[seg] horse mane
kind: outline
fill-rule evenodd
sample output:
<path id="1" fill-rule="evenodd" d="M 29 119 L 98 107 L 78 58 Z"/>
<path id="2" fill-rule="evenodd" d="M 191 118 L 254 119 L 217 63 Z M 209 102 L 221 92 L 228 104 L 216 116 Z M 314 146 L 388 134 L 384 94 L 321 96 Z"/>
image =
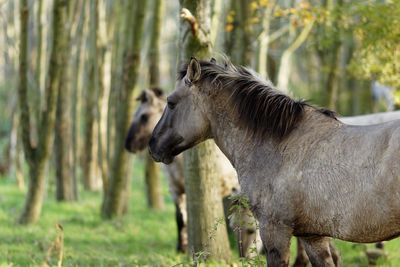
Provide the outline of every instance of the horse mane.
<path id="1" fill-rule="evenodd" d="M 281 139 L 287 136 L 298 124 L 301 120 L 304 114 L 305 106 L 309 106 L 321 113 L 331 118 L 336 119 L 335 113 L 326 109 L 320 109 L 312 106 L 303 100 L 295 100 L 275 89 L 271 82 L 261 79 L 256 73 L 249 69 L 241 66 L 236 66 L 226 59 L 222 65 L 207 61 L 199 61 L 201 68 L 201 74 L 198 83 L 208 83 L 230 93 L 229 103 L 232 104 L 236 112 L 239 125 L 244 128 L 253 136 L 262 138 L 268 135 Z M 184 64 L 178 73 L 178 79 L 183 79 L 186 74 L 188 64 Z"/>

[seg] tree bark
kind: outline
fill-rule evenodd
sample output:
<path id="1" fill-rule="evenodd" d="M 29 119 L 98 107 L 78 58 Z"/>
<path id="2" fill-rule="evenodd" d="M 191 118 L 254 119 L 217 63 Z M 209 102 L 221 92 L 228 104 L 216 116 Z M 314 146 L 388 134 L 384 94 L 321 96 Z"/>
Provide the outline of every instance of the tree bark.
<path id="1" fill-rule="evenodd" d="M 133 111 L 133 103 L 132 99 L 134 88 L 137 82 L 140 62 L 140 52 L 146 4 L 137 0 L 135 1 L 128 1 L 126 11 L 125 31 L 129 37 L 126 40 L 124 55 L 123 70 L 123 82 L 121 90 L 118 96 L 118 106 L 116 110 L 116 120 L 115 143 L 114 153 L 111 164 L 108 190 L 104 196 L 102 208 L 102 214 L 103 218 L 112 218 L 117 216 L 121 216 L 127 211 L 127 198 L 130 186 L 129 181 L 129 174 L 127 173 L 128 163 L 128 153 L 124 147 L 125 136 L 129 128 Z"/>
<path id="2" fill-rule="evenodd" d="M 258 59 L 257 70 L 261 77 L 265 79 L 269 77 L 271 77 L 270 76 L 267 71 L 268 50 L 269 46 L 270 38 L 270 23 L 273 17 L 273 10 L 274 12 L 276 2 L 274 1 L 269 2 L 267 6 L 265 7 L 265 11 L 263 20 L 262 24 L 263 30 L 259 38 L 259 44 Z"/>
<path id="3" fill-rule="evenodd" d="M 150 42 L 149 57 L 149 67 L 150 87 L 152 88 L 160 86 L 160 72 L 159 68 L 160 62 L 160 57 L 159 53 L 160 47 L 160 40 L 161 22 L 163 10 L 163 2 L 160 0 L 154 0 L 152 10 L 154 10 L 153 17 L 151 38 Z M 147 198 L 149 207 L 155 210 L 162 210 L 164 207 L 164 200 L 162 192 L 160 177 L 159 164 L 155 163 L 153 159 L 149 156 L 146 156 L 146 163 L 145 178 L 147 189 Z"/>
<path id="4" fill-rule="evenodd" d="M 161 180 L 160 179 L 160 169 L 158 164 L 154 161 L 147 152 L 146 158 L 145 171 L 147 198 L 147 202 L 149 207 L 155 210 L 160 210 L 164 209 L 165 204 L 164 203 Z"/>
<path id="5" fill-rule="evenodd" d="M 107 149 L 107 124 L 108 102 L 110 91 L 110 86 L 111 50 L 108 44 L 109 34 L 107 30 L 106 9 L 105 2 L 101 2 L 98 8 L 99 17 L 98 22 L 99 29 L 98 33 L 97 48 L 100 53 L 98 65 L 99 85 L 99 90 L 97 102 L 98 128 L 98 163 L 101 173 L 103 188 L 103 193 L 107 192 L 108 184 L 108 172 Z"/>
<path id="6" fill-rule="evenodd" d="M 79 167 L 83 165 L 80 164 L 81 148 L 81 136 L 80 132 L 81 126 L 81 107 L 82 99 L 81 95 L 82 89 L 82 77 L 84 61 L 84 56 L 82 48 L 85 34 L 86 34 L 84 24 L 86 6 L 85 1 L 81 1 L 79 6 L 80 12 L 78 21 L 71 31 L 71 43 L 72 47 L 71 60 L 71 77 L 75 77 L 69 84 L 72 90 L 71 99 L 71 115 L 73 123 L 72 124 L 72 160 L 74 188 L 76 198 L 78 198 L 78 180 Z"/>
<path id="7" fill-rule="evenodd" d="M 226 226 L 224 223 L 223 205 L 220 193 L 220 181 L 218 181 L 216 173 L 215 158 L 216 144 L 212 141 L 207 141 L 184 153 L 185 177 L 185 187 L 187 198 L 188 228 L 189 250 L 196 263 L 199 259 L 199 253 L 203 251 L 206 258 L 229 262 L 231 261 L 231 253 L 228 240 Z M 194 13 L 190 19 L 187 13 L 181 21 L 180 30 L 180 57 L 181 61 L 187 61 L 192 55 L 204 59 L 208 58 L 211 53 L 209 38 L 210 28 L 210 0 L 185 0 L 181 2 L 181 8 L 185 8 Z M 196 28 L 190 22 L 194 20 L 198 25 L 197 31 L 192 30 Z"/>
<path id="8" fill-rule="evenodd" d="M 288 90 L 291 68 L 291 57 L 294 52 L 304 43 L 312 28 L 314 23 L 312 20 L 309 24 L 305 25 L 301 32 L 297 37 L 283 53 L 281 59 L 278 75 L 278 83 L 277 85 L 280 90 L 287 93 L 290 90 Z"/>
<path id="9" fill-rule="evenodd" d="M 55 155 L 56 177 L 56 199 L 59 201 L 72 201 L 77 199 L 75 188 L 72 164 L 72 133 L 70 91 L 68 72 L 67 70 L 69 66 L 68 64 L 63 68 L 66 70 L 61 73 L 59 78 L 60 80 L 58 88 L 58 92 L 56 114 L 55 137 Z M 67 58 L 70 53 L 70 26 L 72 21 L 65 21 L 67 29 L 63 34 L 66 34 L 65 41 L 64 50 L 56 52 L 63 54 L 64 62 L 68 62 Z"/>
<path id="10" fill-rule="evenodd" d="M 28 9 L 27 0 L 21 0 L 20 8 L 21 30 L 20 34 L 21 38 L 20 43 L 20 59 L 19 64 L 20 68 L 20 82 L 18 90 L 19 94 L 20 114 L 20 119 L 22 130 L 22 138 L 24 149 L 24 153 L 28 163 L 30 180 L 24 209 L 20 218 L 19 222 L 24 224 L 36 222 L 40 215 L 43 201 L 43 197 L 45 185 L 45 167 L 48 159 L 52 141 L 52 134 L 55 124 L 55 114 L 58 91 L 61 76 L 66 62 L 65 53 L 58 53 L 67 49 L 66 44 L 67 33 L 65 29 L 66 25 L 67 9 L 67 5 L 66 1 L 60 0 L 55 1 L 53 9 L 53 44 L 50 59 L 50 65 L 45 93 L 46 99 L 46 108 L 41 112 L 37 146 L 33 146 L 30 139 L 31 134 L 30 127 L 30 116 L 27 95 L 28 88 L 27 83 L 27 38 L 29 10 Z"/>
<path id="11" fill-rule="evenodd" d="M 98 153 L 97 130 L 97 121 L 96 117 L 97 94 L 99 90 L 98 60 L 99 52 L 97 48 L 98 15 L 98 0 L 90 0 L 89 17 L 89 63 L 89 84 L 87 88 L 85 99 L 85 119 L 83 163 L 83 182 L 85 190 L 93 191 L 98 190 L 100 186 L 99 181 L 99 172 L 97 158 Z"/>

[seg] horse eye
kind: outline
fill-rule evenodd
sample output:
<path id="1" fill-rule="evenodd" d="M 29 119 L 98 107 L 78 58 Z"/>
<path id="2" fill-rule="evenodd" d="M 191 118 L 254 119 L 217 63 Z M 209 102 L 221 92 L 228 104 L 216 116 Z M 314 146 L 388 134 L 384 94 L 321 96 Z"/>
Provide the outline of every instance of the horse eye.
<path id="1" fill-rule="evenodd" d="M 175 108 L 176 104 L 176 103 L 169 101 L 167 103 L 169 109 L 171 109 L 171 110 Z"/>
<path id="2" fill-rule="evenodd" d="M 146 114 L 142 114 L 144 115 L 141 115 L 140 119 L 141 123 L 147 123 L 148 119 L 148 115 Z"/>

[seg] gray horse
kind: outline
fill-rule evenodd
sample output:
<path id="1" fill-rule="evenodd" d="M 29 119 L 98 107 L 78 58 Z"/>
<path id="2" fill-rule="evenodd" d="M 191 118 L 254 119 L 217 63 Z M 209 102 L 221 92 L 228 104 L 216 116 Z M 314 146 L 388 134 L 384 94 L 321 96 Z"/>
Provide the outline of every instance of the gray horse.
<path id="1" fill-rule="evenodd" d="M 300 237 L 313 266 L 334 266 L 328 237 L 359 243 L 376 242 L 396 238 L 400 233 L 400 120 L 371 126 L 349 126 L 337 120 L 333 112 L 313 107 L 302 101 L 296 101 L 276 90 L 270 83 L 263 80 L 250 70 L 225 62 L 219 65 L 212 62 L 192 60 L 179 71 L 175 90 L 168 98 L 168 105 L 154 130 L 149 143 L 150 151 L 155 160 L 169 163 L 181 152 L 211 137 L 229 159 L 237 171 L 242 192 L 248 197 L 254 214 L 259 222 L 262 241 L 266 249 L 268 266 L 288 266 L 291 235 Z"/>
<path id="2" fill-rule="evenodd" d="M 166 98 L 160 88 L 151 88 L 143 91 L 137 99 L 139 103 L 130 128 L 125 141 L 125 148 L 130 152 L 135 153 L 144 150 L 147 146 L 153 130 L 156 124 L 160 118 L 166 105 Z M 183 157 L 177 157 L 169 165 L 165 165 L 168 176 L 169 190 L 175 205 L 175 212 L 178 234 L 177 250 L 181 252 L 185 252 L 187 248 L 187 230 L 186 199 L 184 182 L 183 161 Z M 253 244 L 261 244 L 258 230 L 255 223 L 249 223 L 250 221 L 254 222 L 254 218 L 248 218 L 248 216 L 241 216 L 246 218 L 246 225 L 238 224 L 243 218 L 237 218 L 239 214 L 233 214 L 230 224 L 236 231 L 241 231 L 241 246 L 240 254 L 243 256 L 251 256 L 252 248 Z M 230 163 L 220 151 L 217 155 L 219 168 L 221 175 L 220 179 L 221 183 L 221 198 L 226 197 L 239 190 L 239 186 L 236 172 Z M 244 209 L 243 214 L 247 214 L 251 212 Z"/>

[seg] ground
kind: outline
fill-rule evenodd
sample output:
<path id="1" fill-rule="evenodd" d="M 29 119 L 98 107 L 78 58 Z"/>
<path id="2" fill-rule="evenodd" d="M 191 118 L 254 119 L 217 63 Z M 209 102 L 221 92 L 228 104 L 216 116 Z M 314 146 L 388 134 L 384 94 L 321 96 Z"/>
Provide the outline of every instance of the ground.
<path id="1" fill-rule="evenodd" d="M 165 183 L 164 192 L 167 205 L 165 211 L 159 212 L 148 210 L 145 204 L 144 187 L 141 161 L 136 161 L 132 181 L 132 190 L 128 215 L 122 219 L 107 221 L 101 220 L 99 211 L 101 202 L 101 193 L 81 192 L 78 203 L 57 203 L 54 199 L 54 192 L 50 188 L 46 198 L 41 219 L 37 224 L 30 226 L 19 226 L 16 221 L 23 205 L 24 192 L 19 191 L 14 181 L 4 177 L 0 181 L 0 267 L 7 266 L 43 266 L 48 257 L 50 266 L 57 266 L 58 248 L 53 249 L 54 253 L 49 257 L 49 249 L 57 236 L 56 223 L 61 224 L 64 230 L 63 266 L 191 266 L 191 260 L 187 257 L 175 253 L 176 230 L 174 220 L 174 208 Z M 335 242 L 341 253 L 343 266 L 367 266 L 367 260 L 365 254 L 366 246 L 342 242 Z M 385 248 L 388 254 L 388 259 L 378 266 L 400 266 L 400 238 L 386 243 Z M 238 266 L 248 266 L 252 263 L 240 263 L 234 255 Z M 293 244 L 292 251 L 296 250 Z M 367 247 L 372 248 L 372 244 Z"/>

